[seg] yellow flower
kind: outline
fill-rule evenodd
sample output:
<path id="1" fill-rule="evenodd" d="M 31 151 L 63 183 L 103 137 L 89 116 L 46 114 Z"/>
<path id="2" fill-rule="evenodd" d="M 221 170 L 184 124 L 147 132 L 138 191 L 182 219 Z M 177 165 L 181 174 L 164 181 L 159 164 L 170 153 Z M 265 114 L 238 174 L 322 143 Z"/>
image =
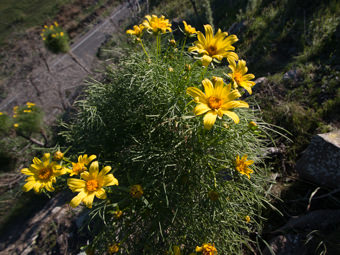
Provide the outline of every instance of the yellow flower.
<path id="1" fill-rule="evenodd" d="M 203 255 L 217 255 L 217 250 L 214 245 L 215 244 L 205 243 L 202 246 L 202 247 L 197 246 L 196 248 L 196 252 L 202 252 Z"/>
<path id="2" fill-rule="evenodd" d="M 54 24 L 57 28 L 59 25 L 55 20 Z"/>
<path id="3" fill-rule="evenodd" d="M 54 38 L 56 37 L 56 34 L 53 34 L 51 35 L 53 39 Z"/>
<path id="4" fill-rule="evenodd" d="M 249 166 L 255 162 L 252 160 L 247 160 L 247 155 L 244 155 L 241 159 L 238 154 L 235 161 L 235 166 L 236 170 L 242 174 L 242 175 L 246 175 L 250 180 L 250 174 L 253 173 L 253 170 L 248 167 Z"/>
<path id="5" fill-rule="evenodd" d="M 214 36 L 213 31 L 211 25 L 204 25 L 205 31 L 205 36 L 198 30 L 197 35 L 198 41 L 194 42 L 195 46 L 189 47 L 189 52 L 196 52 L 203 56 L 205 55 L 207 56 L 205 62 L 210 62 L 214 59 L 220 61 L 224 58 L 227 58 L 228 61 L 233 60 L 238 60 L 238 55 L 234 52 L 235 48 L 231 45 L 239 40 L 236 35 L 230 35 L 229 37 L 227 32 L 223 32 L 219 29 Z"/>
<path id="6" fill-rule="evenodd" d="M 139 24 L 141 25 L 135 25 L 133 26 L 133 30 L 130 29 L 126 31 L 127 34 L 134 35 L 138 38 L 140 38 L 142 36 L 143 32 L 143 31 L 145 28 L 143 24 Z"/>
<path id="7" fill-rule="evenodd" d="M 47 29 L 49 27 L 46 25 L 44 25 L 44 28 Z"/>
<path id="8" fill-rule="evenodd" d="M 172 39 L 169 41 L 171 45 L 175 47 L 176 45 L 176 41 L 173 39 Z"/>
<path id="9" fill-rule="evenodd" d="M 211 189 L 208 193 L 208 195 L 209 199 L 213 201 L 217 201 L 219 197 L 219 195 L 216 191 L 212 190 Z"/>
<path id="10" fill-rule="evenodd" d="M 3 115 L 3 112 L 0 112 L 0 116 Z"/>
<path id="11" fill-rule="evenodd" d="M 54 160 L 59 161 L 63 159 L 64 155 L 65 154 L 60 151 L 56 151 L 53 156 L 53 158 Z"/>
<path id="12" fill-rule="evenodd" d="M 185 32 L 188 36 L 192 36 L 196 34 L 197 34 L 197 32 L 195 28 L 190 25 L 187 25 L 186 21 L 183 21 L 184 26 L 184 30 Z"/>
<path id="13" fill-rule="evenodd" d="M 228 62 L 230 63 L 229 68 L 233 71 L 230 73 L 228 73 L 228 75 L 232 80 L 233 83 L 233 87 L 236 88 L 240 86 L 247 90 L 249 94 L 252 94 L 252 89 L 251 89 L 255 84 L 255 82 L 249 80 L 256 78 L 253 74 L 246 74 L 248 70 L 246 66 L 246 61 L 242 60 L 238 61 L 237 65 L 234 60 L 232 60 Z"/>
<path id="14" fill-rule="evenodd" d="M 16 113 L 19 107 L 18 106 L 14 106 L 13 108 L 13 112 Z"/>
<path id="15" fill-rule="evenodd" d="M 92 161 L 95 159 L 96 159 L 96 155 L 91 155 L 89 158 L 86 153 L 82 156 L 81 154 L 78 158 L 78 162 L 76 163 L 72 162 L 72 170 L 70 169 L 68 169 L 68 171 L 70 174 L 70 176 L 77 175 L 87 170 L 86 166 Z"/>
<path id="16" fill-rule="evenodd" d="M 79 192 L 79 194 L 71 200 L 70 205 L 73 207 L 77 207 L 82 201 L 88 208 L 92 208 L 92 204 L 95 196 L 100 199 L 106 199 L 107 195 L 103 187 L 115 185 L 118 185 L 118 180 L 111 174 L 106 174 L 111 170 L 111 166 L 105 166 L 99 173 L 98 161 L 94 161 L 90 166 L 89 172 L 85 171 L 86 172 L 81 173 L 81 178 L 85 180 L 70 178 L 66 181 L 69 187 L 73 192 Z"/>
<path id="17" fill-rule="evenodd" d="M 143 191 L 142 186 L 137 184 L 138 185 L 135 185 L 131 186 L 130 190 L 130 194 L 133 198 L 137 198 L 137 199 L 141 198 L 144 192 Z"/>
<path id="18" fill-rule="evenodd" d="M 16 123 L 12 125 L 15 127 L 13 128 L 18 128 L 20 126 L 18 125 L 20 124 Z"/>
<path id="19" fill-rule="evenodd" d="M 119 245 L 118 244 L 114 244 L 108 247 L 108 253 L 111 254 L 118 253 L 119 249 Z"/>
<path id="20" fill-rule="evenodd" d="M 178 246 L 173 246 L 173 254 L 176 255 L 181 255 L 180 247 Z"/>
<path id="21" fill-rule="evenodd" d="M 121 217 L 123 213 L 123 211 L 119 210 L 118 210 L 114 212 L 115 218 L 117 219 Z"/>
<path id="22" fill-rule="evenodd" d="M 169 72 L 173 72 L 175 70 L 171 67 L 168 68 Z"/>
<path id="23" fill-rule="evenodd" d="M 53 25 L 50 25 L 49 29 L 51 30 L 55 27 Z"/>
<path id="24" fill-rule="evenodd" d="M 149 16 L 151 15 L 147 15 L 145 16 L 146 20 L 144 20 L 142 24 L 143 24 L 148 31 L 152 31 L 155 33 L 161 32 L 163 34 L 167 32 L 167 31 L 172 32 L 171 25 L 172 24 L 168 22 L 170 21 L 163 16 L 163 15 L 160 17 L 159 18 L 155 15 Z"/>
<path id="25" fill-rule="evenodd" d="M 205 94 L 199 89 L 195 87 L 191 87 L 187 88 L 187 94 L 193 97 L 195 102 L 199 104 L 195 107 L 194 112 L 196 115 L 200 115 L 205 114 L 203 120 L 205 129 L 210 130 L 214 124 L 217 117 L 222 118 L 224 114 L 231 118 L 236 124 L 239 123 L 239 118 L 237 114 L 231 111 L 234 108 L 239 108 L 241 107 L 248 108 L 249 106 L 246 102 L 238 100 L 239 101 L 233 101 L 241 96 L 238 90 L 231 90 L 231 83 L 225 86 L 222 78 L 218 77 L 214 77 L 213 81 L 214 85 L 209 79 L 205 79 L 202 81 L 203 87 L 204 85 Z"/>
<path id="26" fill-rule="evenodd" d="M 249 223 L 251 219 L 250 216 L 247 215 L 246 217 L 245 215 L 245 219 L 247 223 Z"/>
<path id="27" fill-rule="evenodd" d="M 26 179 L 27 183 L 23 187 L 23 191 L 27 192 L 32 189 L 37 193 L 42 191 L 42 189 L 46 188 L 46 190 L 51 192 L 54 191 L 52 184 L 56 182 L 56 177 L 57 177 L 66 173 L 65 167 L 64 169 L 54 161 L 50 161 L 50 153 L 45 153 L 40 161 L 40 159 L 36 157 L 33 160 L 33 164 L 29 168 L 25 168 L 21 170 L 21 174 L 22 173 L 30 176 Z"/>
<path id="28" fill-rule="evenodd" d="M 60 35 L 61 37 L 65 35 L 64 34 L 63 32 L 60 32 Z"/>
<path id="29" fill-rule="evenodd" d="M 15 114 L 14 113 L 13 118 L 16 118 L 18 116 Z"/>
<path id="30" fill-rule="evenodd" d="M 29 113 L 33 111 L 29 109 L 29 110 L 26 109 L 22 112 Z"/>

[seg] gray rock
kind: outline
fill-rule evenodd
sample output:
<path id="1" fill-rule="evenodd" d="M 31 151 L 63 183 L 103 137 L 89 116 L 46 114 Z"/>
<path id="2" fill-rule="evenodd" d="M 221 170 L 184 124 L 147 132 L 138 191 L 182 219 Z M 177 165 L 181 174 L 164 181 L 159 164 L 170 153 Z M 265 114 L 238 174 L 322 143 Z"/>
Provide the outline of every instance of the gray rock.
<path id="1" fill-rule="evenodd" d="M 305 246 L 303 242 L 304 240 L 304 236 L 298 234 L 290 233 L 292 234 L 280 235 L 278 236 L 269 241 L 269 248 L 268 246 L 264 249 L 263 254 L 264 255 L 273 255 L 271 254 L 280 255 L 302 255 L 306 254 L 306 250 Z"/>
<path id="2" fill-rule="evenodd" d="M 331 188 L 340 188 L 340 130 L 336 130 L 329 133 L 324 134 L 320 134 L 313 137 L 309 146 L 303 153 L 302 157 L 297 162 L 296 168 L 300 176 L 301 177 L 317 184 L 317 185 L 330 187 Z"/>
<path id="3" fill-rule="evenodd" d="M 297 70 L 290 70 L 284 74 L 283 77 L 284 80 L 297 80 L 298 76 L 298 74 Z"/>

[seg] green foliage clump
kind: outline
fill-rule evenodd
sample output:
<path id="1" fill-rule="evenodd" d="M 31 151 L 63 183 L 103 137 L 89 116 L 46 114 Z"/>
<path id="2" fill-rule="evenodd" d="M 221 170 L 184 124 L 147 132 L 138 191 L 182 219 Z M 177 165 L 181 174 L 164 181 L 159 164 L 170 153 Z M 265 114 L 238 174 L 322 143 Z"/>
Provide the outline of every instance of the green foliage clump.
<path id="1" fill-rule="evenodd" d="M 0 112 L 0 136 L 7 135 L 10 131 L 12 127 L 12 121 L 10 117 L 5 113 Z"/>
<path id="2" fill-rule="evenodd" d="M 69 51 L 70 50 L 69 41 L 68 37 L 65 31 L 59 26 L 57 22 L 54 22 L 54 25 L 50 25 L 50 26 L 45 25 L 43 29 L 42 28 L 42 32 L 41 36 L 47 49 L 56 54 L 61 53 L 65 53 Z"/>
<path id="3" fill-rule="evenodd" d="M 40 107 L 37 106 L 33 103 L 28 102 L 27 104 L 19 107 L 18 106 L 14 108 L 14 116 L 13 114 L 14 127 L 18 133 L 28 136 L 29 136 L 33 133 L 37 133 L 41 132 L 43 125 L 43 116 L 44 116 L 43 112 Z"/>
<path id="4" fill-rule="evenodd" d="M 219 254 L 240 254 L 243 248 L 255 245 L 248 235 L 261 230 L 261 212 L 267 203 L 266 192 L 267 175 L 268 171 L 263 161 L 263 153 L 268 142 L 266 134 L 269 126 L 260 120 L 257 110 L 235 109 L 241 120 L 238 125 L 226 117 L 217 121 L 211 131 L 203 129 L 202 117 L 195 117 L 192 112 L 194 103 L 185 90 L 192 85 L 203 90 L 201 82 L 204 77 L 222 76 L 223 69 L 208 69 L 204 75 L 204 68 L 190 58 L 169 45 L 161 56 L 154 54 L 152 49 L 148 50 L 150 58 L 145 58 L 140 54 L 130 53 L 129 57 L 121 59 L 119 67 L 112 69 L 108 66 L 105 82 L 94 81 L 89 84 L 85 99 L 79 102 L 79 113 L 73 122 L 66 125 L 69 129 L 62 133 L 68 144 L 77 150 L 98 154 L 99 159 L 113 166 L 115 176 L 119 181 L 119 185 L 107 189 L 108 200 L 96 204 L 91 214 L 95 222 L 94 229 L 97 234 L 90 246 L 100 254 L 107 251 L 109 245 L 119 242 L 121 254 L 162 254 L 175 245 L 180 245 L 184 255 L 188 254 L 204 243 L 214 243 Z M 246 155 L 256 163 L 250 167 L 255 170 L 250 179 L 236 171 L 234 163 L 237 155 Z M 139 200 L 130 196 L 130 188 L 134 185 L 140 185 L 143 190 L 143 195 Z M 256 121 L 258 126 L 256 130 L 248 126 L 249 121 Z M 123 210 L 123 215 L 118 218 L 114 215 L 117 210 Z M 250 223 L 246 220 L 245 216 L 250 216 Z M 186 64 L 190 64 L 192 68 L 186 68 Z"/>

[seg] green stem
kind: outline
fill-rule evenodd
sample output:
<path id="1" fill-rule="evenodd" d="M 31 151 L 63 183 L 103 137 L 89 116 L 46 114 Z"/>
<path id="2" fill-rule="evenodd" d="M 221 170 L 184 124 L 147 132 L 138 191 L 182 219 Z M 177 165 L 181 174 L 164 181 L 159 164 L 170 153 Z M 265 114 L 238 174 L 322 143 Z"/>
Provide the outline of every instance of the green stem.
<path id="1" fill-rule="evenodd" d="M 147 53 L 143 43 L 141 39 L 140 38 L 140 42 L 144 52 L 148 58 L 149 58 L 149 57 L 148 53 Z"/>
<path id="2" fill-rule="evenodd" d="M 207 66 L 202 70 L 201 75 L 201 80 L 205 79 L 204 78 L 204 76 L 207 70 L 209 65 Z"/>
<path id="3" fill-rule="evenodd" d="M 186 42 L 187 38 L 187 35 L 186 35 L 183 43 L 181 53 L 181 58 L 183 55 L 183 53 Z"/>

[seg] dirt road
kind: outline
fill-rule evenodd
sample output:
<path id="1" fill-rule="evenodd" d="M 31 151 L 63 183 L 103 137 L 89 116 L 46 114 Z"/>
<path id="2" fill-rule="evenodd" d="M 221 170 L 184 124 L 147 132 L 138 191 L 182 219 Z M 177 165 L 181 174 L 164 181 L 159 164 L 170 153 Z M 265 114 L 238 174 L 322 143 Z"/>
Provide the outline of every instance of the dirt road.
<path id="1" fill-rule="evenodd" d="M 54 120 L 57 115 L 64 111 L 64 108 L 73 103 L 74 99 L 79 93 L 84 85 L 84 80 L 88 77 L 93 77 L 94 75 L 87 72 L 78 64 L 73 60 L 69 54 L 49 55 L 46 60 L 39 63 L 32 63 L 32 71 L 24 76 L 20 73 L 13 75 L 6 85 L 7 89 L 7 95 L 5 99 L 1 101 L 0 107 L 0 111 L 5 111 L 11 113 L 13 106 L 18 105 L 22 105 L 28 101 L 34 102 L 44 110 L 45 114 L 45 120 L 49 122 Z M 87 70 L 91 70 L 97 63 L 96 54 L 100 46 L 115 33 L 123 33 L 121 25 L 134 16 L 138 10 L 138 6 L 135 1 L 127 1 L 120 5 L 113 11 L 111 15 L 95 26 L 89 31 L 81 37 L 74 39 L 75 43 L 71 47 L 71 52 Z M 134 2 L 134 4 L 129 3 Z"/>

